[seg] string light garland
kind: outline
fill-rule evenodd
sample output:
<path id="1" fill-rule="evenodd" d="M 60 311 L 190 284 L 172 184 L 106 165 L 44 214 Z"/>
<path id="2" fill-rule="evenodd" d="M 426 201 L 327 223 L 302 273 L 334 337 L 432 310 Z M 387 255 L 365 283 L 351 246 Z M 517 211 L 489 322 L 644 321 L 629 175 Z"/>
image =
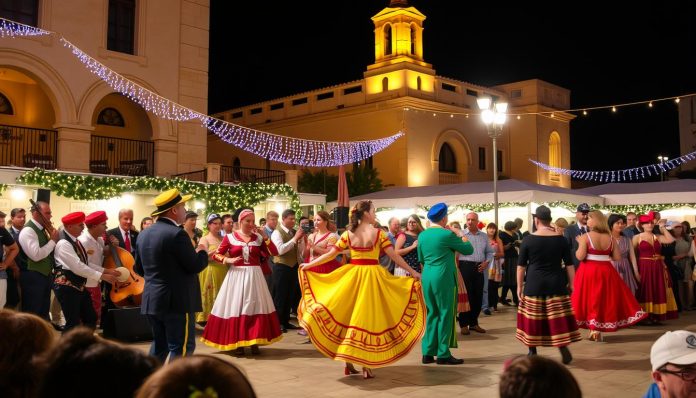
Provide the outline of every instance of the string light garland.
<path id="1" fill-rule="evenodd" d="M 192 194 L 195 199 L 203 203 L 205 212 L 222 213 L 245 207 L 253 207 L 270 198 L 278 196 L 287 197 L 291 208 L 298 212 L 300 211 L 300 203 L 298 194 L 287 184 L 246 183 L 234 185 L 216 183 L 210 184 L 194 182 L 178 178 L 152 177 L 100 177 L 52 172 L 37 168 L 22 174 L 15 180 L 18 184 L 38 186 L 49 189 L 58 195 L 77 200 L 106 200 L 120 196 L 126 193 L 151 190 L 160 191 L 176 188 L 185 193 Z M 0 186 L 0 195 L 7 186 Z"/>
<path id="2" fill-rule="evenodd" d="M 572 178 L 606 183 L 634 181 L 651 177 L 666 172 L 692 160 L 696 159 L 696 151 L 668 160 L 659 163 L 632 168 L 619 170 L 589 171 L 576 170 L 553 167 L 545 163 L 530 159 L 528 161 L 549 172 L 572 176 Z"/>
<path id="3" fill-rule="evenodd" d="M 284 136 L 245 127 L 203 114 L 159 95 L 117 73 L 86 53 L 59 34 L 0 18 L 0 37 L 22 37 L 42 35 L 50 35 L 58 37 L 60 42 L 91 72 L 113 89 L 127 97 L 147 111 L 163 119 L 179 121 L 197 121 L 225 142 L 236 146 L 243 150 L 272 161 L 309 167 L 329 167 L 355 163 L 370 157 L 383 150 L 405 134 L 400 132 L 382 139 L 347 142 L 318 141 Z"/>
<path id="4" fill-rule="evenodd" d="M 51 34 L 51 32 L 27 25 L 21 24 L 10 20 L 4 19 L 0 19 L 0 38 L 11 37 L 9 38 L 21 37 L 42 36 Z"/>
<path id="5" fill-rule="evenodd" d="M 611 109 L 612 113 L 617 113 L 619 108 L 647 104 L 648 108 L 653 108 L 653 104 L 657 102 L 672 101 L 676 104 L 679 104 L 682 98 L 687 98 L 696 97 L 696 93 L 683 94 L 683 95 L 644 100 L 624 103 L 611 105 L 605 105 L 561 110 L 530 112 L 513 112 L 505 113 L 511 117 L 515 117 L 518 121 L 523 116 L 529 116 L 538 115 L 553 118 L 557 117 L 556 113 L 562 112 L 567 113 L 576 113 L 585 116 L 589 116 L 589 111 L 596 110 Z M 451 119 L 455 116 L 465 116 L 466 119 L 472 116 L 480 116 L 480 111 L 471 111 L 459 112 L 445 111 L 415 106 L 404 107 L 404 111 L 411 111 L 431 113 L 434 118 L 441 114 L 448 115 Z"/>

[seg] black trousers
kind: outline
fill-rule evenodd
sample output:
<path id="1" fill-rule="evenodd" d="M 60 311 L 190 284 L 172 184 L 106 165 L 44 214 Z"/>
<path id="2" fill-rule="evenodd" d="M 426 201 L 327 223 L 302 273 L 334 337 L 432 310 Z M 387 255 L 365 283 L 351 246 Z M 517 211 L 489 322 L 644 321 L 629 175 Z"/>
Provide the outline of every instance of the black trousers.
<path id="1" fill-rule="evenodd" d="M 22 311 L 35 314 L 44 319 L 50 321 L 49 315 L 51 292 L 51 286 L 52 282 L 51 277 L 35 271 L 27 270 L 20 273 L 20 283 L 22 295 Z"/>
<path id="2" fill-rule="evenodd" d="M 85 289 L 81 291 L 69 286 L 61 285 L 55 285 L 54 290 L 55 294 L 61 304 L 62 310 L 66 320 L 64 331 L 65 332 L 75 327 L 82 325 L 95 329 L 97 317 L 93 306 L 89 292 Z"/>
<path id="3" fill-rule="evenodd" d="M 484 278 L 483 273 L 478 271 L 478 267 L 480 263 L 468 261 L 459 261 L 458 265 L 466 288 L 470 303 L 471 311 L 457 314 L 460 327 L 468 326 L 472 327 L 478 325 L 478 320 L 481 310 L 483 295 L 483 290 Z"/>
<path id="4" fill-rule="evenodd" d="M 488 284 L 488 299 L 489 307 L 493 307 L 497 309 L 499 301 L 499 294 L 498 290 L 500 286 L 500 282 L 497 282 L 489 279 Z"/>
<path id="5" fill-rule="evenodd" d="M 292 267 L 282 264 L 273 264 L 272 281 L 273 279 L 273 300 L 281 326 L 289 324 L 290 310 L 295 296 L 295 292 L 299 285 L 298 278 L 298 269 L 296 265 Z"/>

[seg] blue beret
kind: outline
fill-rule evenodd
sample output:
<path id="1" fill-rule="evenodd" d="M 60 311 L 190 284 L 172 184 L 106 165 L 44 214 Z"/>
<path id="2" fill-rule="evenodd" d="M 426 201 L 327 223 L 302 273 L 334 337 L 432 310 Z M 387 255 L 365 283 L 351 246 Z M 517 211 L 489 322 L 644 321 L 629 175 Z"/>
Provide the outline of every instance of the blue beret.
<path id="1" fill-rule="evenodd" d="M 432 222 L 437 222 L 443 219 L 447 214 L 448 209 L 446 204 L 441 202 L 436 204 L 429 209 L 427 216 Z"/>

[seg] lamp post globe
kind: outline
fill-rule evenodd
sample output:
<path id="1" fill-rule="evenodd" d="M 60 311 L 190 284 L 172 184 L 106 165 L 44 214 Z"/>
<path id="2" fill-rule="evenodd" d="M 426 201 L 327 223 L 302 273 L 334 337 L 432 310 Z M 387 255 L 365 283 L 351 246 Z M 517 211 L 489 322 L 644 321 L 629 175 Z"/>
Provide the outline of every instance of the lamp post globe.
<path id="1" fill-rule="evenodd" d="M 488 135 L 492 140 L 493 154 L 492 160 L 493 162 L 493 183 L 494 205 L 494 222 L 499 226 L 498 217 L 498 196 L 497 183 L 498 177 L 497 140 L 502 134 L 502 130 L 507 118 L 507 113 L 508 103 L 504 102 L 493 102 L 490 97 L 481 97 L 476 101 L 481 111 L 481 119 L 486 127 Z"/>

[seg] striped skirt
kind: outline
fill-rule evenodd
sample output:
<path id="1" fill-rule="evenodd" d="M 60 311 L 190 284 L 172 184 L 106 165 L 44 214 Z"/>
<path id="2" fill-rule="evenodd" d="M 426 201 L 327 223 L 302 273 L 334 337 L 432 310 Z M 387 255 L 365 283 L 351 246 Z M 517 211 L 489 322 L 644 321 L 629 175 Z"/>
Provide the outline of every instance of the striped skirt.
<path id="1" fill-rule="evenodd" d="M 541 346 L 552 347 L 561 347 L 582 339 L 572 309 L 570 297 L 565 295 L 557 296 L 526 296 L 520 301 L 517 316 L 517 329 L 516 336 L 518 340 L 531 347 Z"/>

